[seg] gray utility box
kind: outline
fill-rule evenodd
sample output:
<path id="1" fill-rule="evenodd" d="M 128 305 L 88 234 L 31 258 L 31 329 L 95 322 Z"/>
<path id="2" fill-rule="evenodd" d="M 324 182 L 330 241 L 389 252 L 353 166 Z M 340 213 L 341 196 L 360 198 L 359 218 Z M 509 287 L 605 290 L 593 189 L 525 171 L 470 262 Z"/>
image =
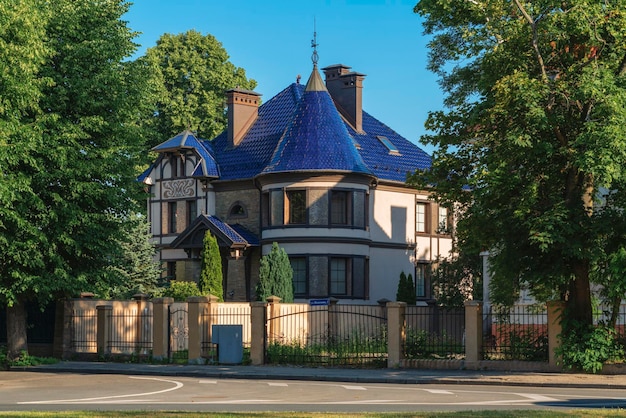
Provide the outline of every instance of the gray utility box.
<path id="1" fill-rule="evenodd" d="M 221 364 L 241 364 L 243 360 L 242 326 L 241 324 L 240 324 L 238 325 L 212 325 L 212 340 L 211 342 L 218 345 L 218 362 Z"/>

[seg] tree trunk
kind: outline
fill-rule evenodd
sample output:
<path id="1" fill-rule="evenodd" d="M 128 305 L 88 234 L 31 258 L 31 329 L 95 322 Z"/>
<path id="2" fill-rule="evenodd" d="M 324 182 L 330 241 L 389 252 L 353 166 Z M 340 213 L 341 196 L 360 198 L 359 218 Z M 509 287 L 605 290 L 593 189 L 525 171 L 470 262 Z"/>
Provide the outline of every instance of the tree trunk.
<path id="1" fill-rule="evenodd" d="M 28 351 L 27 340 L 27 331 L 26 311 L 24 303 L 18 302 L 12 306 L 7 308 L 6 322 L 7 330 L 7 355 L 9 360 L 14 360 L 18 358 L 22 351 Z"/>
<path id="2" fill-rule="evenodd" d="M 569 318 L 573 319 L 581 323 L 592 325 L 592 313 L 591 296 L 589 276 L 589 263 L 585 261 L 580 261 L 574 267 L 574 272 L 575 276 L 574 280 L 570 282 L 569 296 L 568 300 Z"/>

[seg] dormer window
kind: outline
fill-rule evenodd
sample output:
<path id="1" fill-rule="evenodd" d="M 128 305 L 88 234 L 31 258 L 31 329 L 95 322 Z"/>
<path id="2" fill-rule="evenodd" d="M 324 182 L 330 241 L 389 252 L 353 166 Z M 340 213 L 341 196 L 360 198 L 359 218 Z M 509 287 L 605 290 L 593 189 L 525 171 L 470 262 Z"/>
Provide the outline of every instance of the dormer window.
<path id="1" fill-rule="evenodd" d="M 398 148 L 385 136 L 378 135 L 377 138 L 389 151 L 389 154 L 398 155 L 400 155 Z"/>

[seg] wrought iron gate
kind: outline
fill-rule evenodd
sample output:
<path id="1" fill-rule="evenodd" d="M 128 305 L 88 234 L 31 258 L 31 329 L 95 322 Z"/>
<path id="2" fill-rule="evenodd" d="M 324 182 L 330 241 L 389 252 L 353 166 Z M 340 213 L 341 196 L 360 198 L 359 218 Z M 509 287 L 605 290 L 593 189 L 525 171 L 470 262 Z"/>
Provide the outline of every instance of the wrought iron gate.
<path id="1" fill-rule="evenodd" d="M 186 362 L 188 359 L 188 338 L 189 334 L 188 321 L 188 312 L 186 303 L 174 303 L 168 307 L 168 324 L 169 322 L 168 335 L 169 344 L 168 347 L 168 357 L 172 363 L 180 361 Z"/>

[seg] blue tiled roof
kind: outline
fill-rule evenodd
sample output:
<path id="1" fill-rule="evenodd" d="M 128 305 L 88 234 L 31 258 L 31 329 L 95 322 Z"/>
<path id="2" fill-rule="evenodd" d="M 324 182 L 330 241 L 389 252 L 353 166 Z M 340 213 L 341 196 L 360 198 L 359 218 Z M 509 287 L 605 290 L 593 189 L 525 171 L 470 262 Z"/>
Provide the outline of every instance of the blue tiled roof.
<path id="1" fill-rule="evenodd" d="M 226 246 L 230 248 L 245 248 L 251 246 L 259 246 L 259 239 L 255 235 L 240 225 L 230 225 L 223 222 L 218 218 L 214 216 L 208 216 L 203 214 L 199 216 L 182 232 L 178 236 L 170 245 L 174 248 L 198 248 L 202 247 L 201 237 L 199 240 L 197 231 L 203 231 L 208 229 L 217 239 L 220 246 Z"/>
<path id="2" fill-rule="evenodd" d="M 235 147 L 229 144 L 227 131 L 223 132 L 211 141 L 198 141 L 193 135 L 179 135 L 158 146 L 155 150 L 162 151 L 178 147 L 195 148 L 202 157 L 203 163 L 196 168 L 194 176 L 214 177 L 223 180 L 246 180 L 267 173 L 309 171 L 344 171 L 376 176 L 381 181 L 405 182 L 407 173 L 420 169 L 428 169 L 431 165 L 431 157 L 419 147 L 406 139 L 389 127 L 364 111 L 362 132 L 356 132 L 338 113 L 326 89 L 318 88 L 305 91 L 305 86 L 298 83 L 293 83 L 259 107 L 258 116 L 239 144 Z M 397 147 L 398 152 L 391 152 L 377 137 L 384 136 Z"/>
<path id="3" fill-rule="evenodd" d="M 232 243 L 231 246 L 236 244 L 247 246 L 247 240 L 243 237 L 235 230 L 229 225 L 223 222 L 217 217 L 213 216 L 201 215 L 206 217 L 207 221 L 211 224 Z"/>
<path id="4" fill-rule="evenodd" d="M 216 162 L 211 152 L 211 144 L 205 141 L 199 141 L 192 132 L 187 130 L 160 144 L 151 150 L 162 153 L 182 149 L 195 149 L 201 158 L 200 163 L 194 168 L 193 177 L 219 177 L 219 170 Z"/>
<path id="5" fill-rule="evenodd" d="M 239 224 L 229 224 L 229 226 L 247 242 L 249 246 L 259 246 L 260 242 L 259 238 L 253 233 L 241 225 Z"/>
<path id="6" fill-rule="evenodd" d="M 279 141 L 292 117 L 298 103 L 303 94 L 304 86 L 294 83 L 279 93 L 270 100 L 259 107 L 257 118 L 239 145 L 235 148 L 231 148 L 228 142 L 228 136 L 226 130 L 211 142 L 220 170 L 220 180 L 251 179 L 260 173 L 270 160 Z"/>
<path id="7" fill-rule="evenodd" d="M 258 117 L 237 147 L 230 147 L 226 130 L 212 141 L 203 142 L 210 147 L 217 163 L 221 180 L 251 179 L 263 173 L 321 170 L 344 170 L 376 176 L 379 180 L 405 182 L 407 173 L 420 169 L 428 169 L 431 165 L 431 156 L 386 125 L 364 111 L 361 123 L 363 132 L 357 133 L 335 110 L 327 91 L 318 89 L 305 93 L 305 85 L 294 83 L 260 106 L 258 112 Z M 397 147 L 398 153 L 392 153 L 377 137 L 384 136 Z M 354 141 L 359 145 L 358 149 L 353 145 Z"/>
<path id="8" fill-rule="evenodd" d="M 328 92 L 324 89 L 311 90 L 307 87 L 291 121 L 278 145 L 270 162 L 263 171 L 264 174 L 269 173 L 307 171 L 337 171 L 367 174 L 372 174 L 364 163 L 356 148 L 352 139 Z M 319 78 L 316 68 L 310 78 L 313 79 Z"/>
<path id="9" fill-rule="evenodd" d="M 365 163 L 377 178 L 392 181 L 405 182 L 407 173 L 413 172 L 417 169 L 430 169 L 432 157 L 419 147 L 364 111 L 362 118 L 362 128 L 365 134 L 358 134 L 347 124 L 349 131 L 360 146 L 359 151 Z M 398 154 L 390 153 L 387 147 L 379 140 L 377 136 L 383 136 L 390 140 L 398 149 Z"/>

